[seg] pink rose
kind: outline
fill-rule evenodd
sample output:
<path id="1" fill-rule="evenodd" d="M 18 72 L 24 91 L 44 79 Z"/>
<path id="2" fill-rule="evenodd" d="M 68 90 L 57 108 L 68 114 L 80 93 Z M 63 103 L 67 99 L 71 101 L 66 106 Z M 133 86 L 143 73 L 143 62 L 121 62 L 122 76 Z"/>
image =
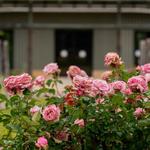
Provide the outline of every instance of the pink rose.
<path id="1" fill-rule="evenodd" d="M 85 94 L 89 94 L 89 93 L 91 89 L 92 81 L 93 80 L 87 77 L 84 77 L 77 75 L 73 78 L 73 83 L 77 90 L 77 93 L 80 95 Z"/>
<path id="2" fill-rule="evenodd" d="M 150 63 L 143 65 L 137 67 L 136 70 L 140 71 L 142 74 L 150 73 Z"/>
<path id="3" fill-rule="evenodd" d="M 91 95 L 95 96 L 99 94 L 102 95 L 107 95 L 110 90 L 110 87 L 108 83 L 104 80 L 95 79 L 94 81 L 93 79 L 91 91 Z"/>
<path id="4" fill-rule="evenodd" d="M 37 77 L 36 77 L 34 81 L 34 85 L 44 86 L 42 85 L 44 85 L 45 77 L 43 76 L 39 76 Z"/>
<path id="5" fill-rule="evenodd" d="M 104 60 L 105 65 L 108 66 L 120 66 L 123 62 L 122 63 L 121 59 L 117 53 L 113 52 L 110 52 L 106 54 Z"/>
<path id="6" fill-rule="evenodd" d="M 136 76 L 129 78 L 128 83 L 127 81 L 128 86 L 133 92 L 136 91 L 144 92 L 148 90 L 148 85 L 146 80 L 144 76 L 140 75 L 138 76 Z"/>
<path id="7" fill-rule="evenodd" d="M 118 91 L 123 92 L 126 88 L 126 83 L 123 81 L 116 81 L 110 84 L 112 88 L 116 91 Z"/>
<path id="8" fill-rule="evenodd" d="M 147 82 L 150 82 L 150 73 L 147 73 L 144 75 Z"/>
<path id="9" fill-rule="evenodd" d="M 68 141 L 69 134 L 65 131 L 61 131 L 56 133 L 56 137 L 55 138 L 61 142 L 62 141 Z"/>
<path id="10" fill-rule="evenodd" d="M 88 77 L 88 76 L 85 71 L 80 69 L 79 67 L 75 66 L 70 66 L 67 72 L 67 74 L 72 80 L 74 76 L 75 77 L 77 75 L 84 77 Z"/>
<path id="11" fill-rule="evenodd" d="M 102 73 L 102 79 L 108 81 L 111 76 L 112 76 L 112 71 L 106 71 Z"/>
<path id="12" fill-rule="evenodd" d="M 84 120 L 82 119 L 76 119 L 74 122 L 75 125 L 77 125 L 82 128 L 83 127 L 85 126 Z"/>
<path id="13" fill-rule="evenodd" d="M 129 88 L 127 88 L 121 92 L 126 95 L 131 95 L 132 93 L 131 89 Z"/>
<path id="14" fill-rule="evenodd" d="M 39 148 L 42 149 L 40 148 L 46 149 L 48 147 L 48 143 L 47 139 L 43 136 L 41 137 L 39 137 L 35 145 Z"/>
<path id="15" fill-rule="evenodd" d="M 35 106 L 30 109 L 30 113 L 33 115 L 41 110 L 41 108 L 37 106 Z"/>
<path id="16" fill-rule="evenodd" d="M 44 67 L 43 72 L 47 74 L 54 74 L 59 72 L 59 69 L 57 63 L 51 63 L 49 64 L 48 64 Z"/>
<path id="17" fill-rule="evenodd" d="M 60 108 L 59 107 L 55 107 L 57 106 L 53 104 L 51 105 L 50 105 L 44 108 L 46 109 L 43 110 L 43 114 L 42 112 L 44 120 L 49 121 L 55 122 L 59 120 L 60 114 Z"/>
<path id="18" fill-rule="evenodd" d="M 104 103 L 105 99 L 103 98 L 99 98 L 97 99 L 96 100 L 96 104 L 100 104 Z"/>
<path id="19" fill-rule="evenodd" d="M 26 89 L 30 89 L 32 86 L 32 78 L 29 74 L 25 73 L 24 74 L 15 76 L 11 76 L 7 77 L 4 81 L 4 86 L 6 89 L 8 93 L 13 94 L 17 93 L 17 92 L 19 93 Z"/>
<path id="20" fill-rule="evenodd" d="M 142 117 L 145 112 L 146 111 L 142 108 L 138 107 L 138 109 L 137 107 L 134 113 L 135 117 L 138 118 Z"/>

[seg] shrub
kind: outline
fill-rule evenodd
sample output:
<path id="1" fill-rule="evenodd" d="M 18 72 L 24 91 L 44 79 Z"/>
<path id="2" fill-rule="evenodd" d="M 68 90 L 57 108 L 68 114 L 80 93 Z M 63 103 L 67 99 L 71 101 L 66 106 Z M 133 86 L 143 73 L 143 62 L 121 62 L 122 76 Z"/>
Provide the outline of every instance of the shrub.
<path id="1" fill-rule="evenodd" d="M 122 149 L 135 150 L 141 149 L 146 150 L 150 149 L 150 99 L 150 89 L 148 77 L 149 77 L 148 71 L 140 65 L 137 70 L 130 71 L 130 72 L 125 69 L 120 57 L 115 53 L 108 53 L 105 58 L 105 64 L 112 69 L 111 71 L 104 73 L 104 80 L 100 79 L 95 79 L 88 77 L 86 73 L 78 67 L 76 66 L 69 67 L 67 73 L 72 81 L 72 85 L 65 86 L 63 92 L 59 91 L 58 84 L 62 84 L 62 82 L 59 78 L 60 69 L 56 63 L 53 63 L 46 66 L 44 70 L 47 73 L 42 77 L 38 77 L 34 80 L 27 74 L 7 77 L 4 81 L 4 87 L 7 93 L 0 92 L 0 102 L 6 105 L 4 108 L 0 110 L 0 120 L 1 124 L 6 131 L 0 136 L 1 140 L 0 141 L 1 149 L 13 150 L 32 150 L 36 149 L 65 150 L 107 150 L 111 149 L 118 150 Z"/>

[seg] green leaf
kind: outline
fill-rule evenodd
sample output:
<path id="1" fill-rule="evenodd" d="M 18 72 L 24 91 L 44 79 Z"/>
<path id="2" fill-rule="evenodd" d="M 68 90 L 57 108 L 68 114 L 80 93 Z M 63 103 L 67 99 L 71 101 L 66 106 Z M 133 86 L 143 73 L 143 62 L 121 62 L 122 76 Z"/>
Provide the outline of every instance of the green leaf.
<path id="1" fill-rule="evenodd" d="M 119 106 L 123 105 L 124 103 L 123 102 L 124 98 L 122 94 L 120 93 L 118 93 L 114 95 L 111 100 L 112 104 Z"/>
<path id="2" fill-rule="evenodd" d="M 26 88 L 23 92 L 23 94 L 26 96 L 28 96 L 32 93 L 27 89 Z"/>
<path id="3" fill-rule="evenodd" d="M 46 85 L 50 86 L 53 80 L 49 79 L 51 80 L 47 80 Z"/>
<path id="4" fill-rule="evenodd" d="M 57 80 L 58 83 L 63 84 L 62 80 Z"/>
<path id="5" fill-rule="evenodd" d="M 44 93 L 47 93 L 49 89 L 47 88 L 42 88 L 37 91 L 37 96 L 39 96 Z"/>
<path id="6" fill-rule="evenodd" d="M 55 89 L 49 89 L 48 91 L 49 93 L 54 95 L 55 93 Z"/>
<path id="7" fill-rule="evenodd" d="M 54 97 L 49 98 L 51 99 L 47 99 L 48 104 L 59 104 L 63 102 L 63 99 L 62 98 Z"/>
<path id="8" fill-rule="evenodd" d="M 8 99 L 7 98 L 4 94 L 0 94 L 0 102 L 7 101 Z"/>
<path id="9" fill-rule="evenodd" d="M 150 118 L 148 118 L 144 120 L 139 120 L 138 125 L 141 126 L 147 127 L 150 126 Z"/>

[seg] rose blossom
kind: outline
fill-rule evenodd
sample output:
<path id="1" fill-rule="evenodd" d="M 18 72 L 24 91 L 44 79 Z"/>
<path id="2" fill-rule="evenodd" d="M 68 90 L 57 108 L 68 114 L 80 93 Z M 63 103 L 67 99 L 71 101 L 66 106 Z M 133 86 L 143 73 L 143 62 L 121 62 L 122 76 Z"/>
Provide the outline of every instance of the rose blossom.
<path id="1" fill-rule="evenodd" d="M 77 75 L 84 77 L 88 77 L 88 76 L 85 71 L 80 69 L 79 67 L 75 66 L 71 65 L 73 66 L 70 66 L 67 72 L 67 74 L 72 80 L 74 76 L 75 77 Z"/>
<path id="2" fill-rule="evenodd" d="M 67 93 L 64 98 L 65 101 L 67 105 L 74 106 L 75 104 L 75 102 L 74 93 L 70 93 L 72 92 L 68 93 Z"/>
<path id="3" fill-rule="evenodd" d="M 41 138 L 40 136 L 35 144 L 37 147 L 41 149 L 41 148 L 46 149 L 48 147 L 48 143 L 47 139 L 43 136 Z"/>
<path id="4" fill-rule="evenodd" d="M 128 86 L 133 92 L 136 91 L 144 92 L 148 90 L 148 85 L 146 80 L 144 76 L 140 75 L 138 76 L 136 76 L 129 78 L 128 83 L 127 81 Z"/>
<path id="5" fill-rule="evenodd" d="M 41 108 L 37 106 L 35 106 L 30 109 L 30 113 L 33 115 L 41 110 Z"/>
<path id="6" fill-rule="evenodd" d="M 82 119 L 76 119 L 74 122 L 75 125 L 77 125 L 82 128 L 83 127 L 85 126 L 84 120 Z"/>
<path id="7" fill-rule="evenodd" d="M 44 86 L 42 85 L 44 85 L 45 77 L 43 76 L 39 76 L 37 77 L 36 77 L 34 81 L 34 85 Z"/>
<path id="8" fill-rule="evenodd" d="M 44 67 L 43 72 L 47 74 L 54 74 L 59 72 L 59 69 L 57 63 L 51 63 L 49 64 L 48 64 Z"/>
<path id="9" fill-rule="evenodd" d="M 150 82 L 150 73 L 147 73 L 144 75 L 147 82 Z"/>
<path id="10" fill-rule="evenodd" d="M 111 76 L 112 76 L 112 71 L 106 71 L 102 73 L 102 79 L 108 81 Z"/>
<path id="11" fill-rule="evenodd" d="M 139 71 L 143 74 L 150 73 L 150 63 L 146 64 L 136 67 L 138 68 L 135 69 Z"/>
<path id="12" fill-rule="evenodd" d="M 55 137 L 57 142 L 60 143 L 62 141 L 68 141 L 69 134 L 65 131 L 61 131 L 56 133 L 56 137 Z"/>
<path id="13" fill-rule="evenodd" d="M 96 99 L 96 104 L 101 104 L 106 100 L 103 98 L 100 98 Z"/>
<path id="14" fill-rule="evenodd" d="M 9 93 L 11 94 L 15 94 L 16 92 L 20 92 L 19 93 L 26 89 L 30 89 L 32 85 L 32 78 L 29 74 L 25 73 L 24 74 L 15 76 L 11 76 L 7 77 L 4 81 L 4 86 Z"/>
<path id="15" fill-rule="evenodd" d="M 87 77 L 83 77 L 78 75 L 73 78 L 73 83 L 74 85 L 77 89 L 77 93 L 80 95 L 85 94 L 89 94 L 89 93 L 91 89 L 92 81 L 93 80 Z"/>
<path id="16" fill-rule="evenodd" d="M 42 115 L 43 115 L 44 120 L 49 121 L 50 121 L 54 122 L 59 120 L 60 114 L 60 108 L 59 107 L 55 107 L 57 106 L 53 104 L 51 105 L 50 105 L 46 107 L 45 108 L 43 111 Z"/>
<path id="17" fill-rule="evenodd" d="M 126 95 L 131 95 L 132 93 L 131 89 L 130 88 L 127 88 L 121 92 L 124 93 Z"/>
<path id="18" fill-rule="evenodd" d="M 99 94 L 104 95 L 108 94 L 109 90 L 110 92 L 110 87 L 106 81 L 104 80 L 94 79 L 96 80 L 93 80 L 92 84 L 91 93 L 94 97 L 95 96 Z"/>
<path id="19" fill-rule="evenodd" d="M 146 111 L 142 108 L 138 107 L 137 109 L 136 107 L 136 111 L 135 109 L 134 114 L 136 118 L 140 118 L 145 112 Z"/>
<path id="20" fill-rule="evenodd" d="M 105 65 L 108 66 L 118 66 L 122 64 L 123 62 L 122 63 L 121 59 L 117 53 L 113 52 L 110 52 L 106 54 L 104 60 Z"/>
<path id="21" fill-rule="evenodd" d="M 117 81 L 113 82 L 110 84 L 112 88 L 116 91 L 118 91 L 123 92 L 126 88 L 126 83 L 123 81 Z"/>

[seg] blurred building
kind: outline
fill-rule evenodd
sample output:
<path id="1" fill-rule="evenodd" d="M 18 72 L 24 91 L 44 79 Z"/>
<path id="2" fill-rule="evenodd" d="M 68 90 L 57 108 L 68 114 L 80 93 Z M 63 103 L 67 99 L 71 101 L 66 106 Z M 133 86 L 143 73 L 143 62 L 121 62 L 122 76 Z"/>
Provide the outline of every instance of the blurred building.
<path id="1" fill-rule="evenodd" d="M 26 70 L 31 71 L 31 69 L 38 70 L 42 68 L 46 64 L 50 62 L 58 62 L 64 72 L 68 66 L 72 64 L 77 65 L 84 69 L 90 74 L 94 71 L 101 69 L 102 71 L 104 68 L 103 59 L 105 54 L 110 51 L 117 51 L 122 57 L 128 68 L 132 68 L 138 61 L 135 55 L 135 50 L 139 49 L 140 41 L 150 36 L 150 0 L 0 0 L 0 42 L 8 41 L 7 48 L 5 48 L 9 53 L 8 60 L 1 57 L 1 70 L 6 66 L 12 69 L 18 69 L 22 71 Z M 1 50 L 4 46 L 7 44 L 1 44 Z"/>

